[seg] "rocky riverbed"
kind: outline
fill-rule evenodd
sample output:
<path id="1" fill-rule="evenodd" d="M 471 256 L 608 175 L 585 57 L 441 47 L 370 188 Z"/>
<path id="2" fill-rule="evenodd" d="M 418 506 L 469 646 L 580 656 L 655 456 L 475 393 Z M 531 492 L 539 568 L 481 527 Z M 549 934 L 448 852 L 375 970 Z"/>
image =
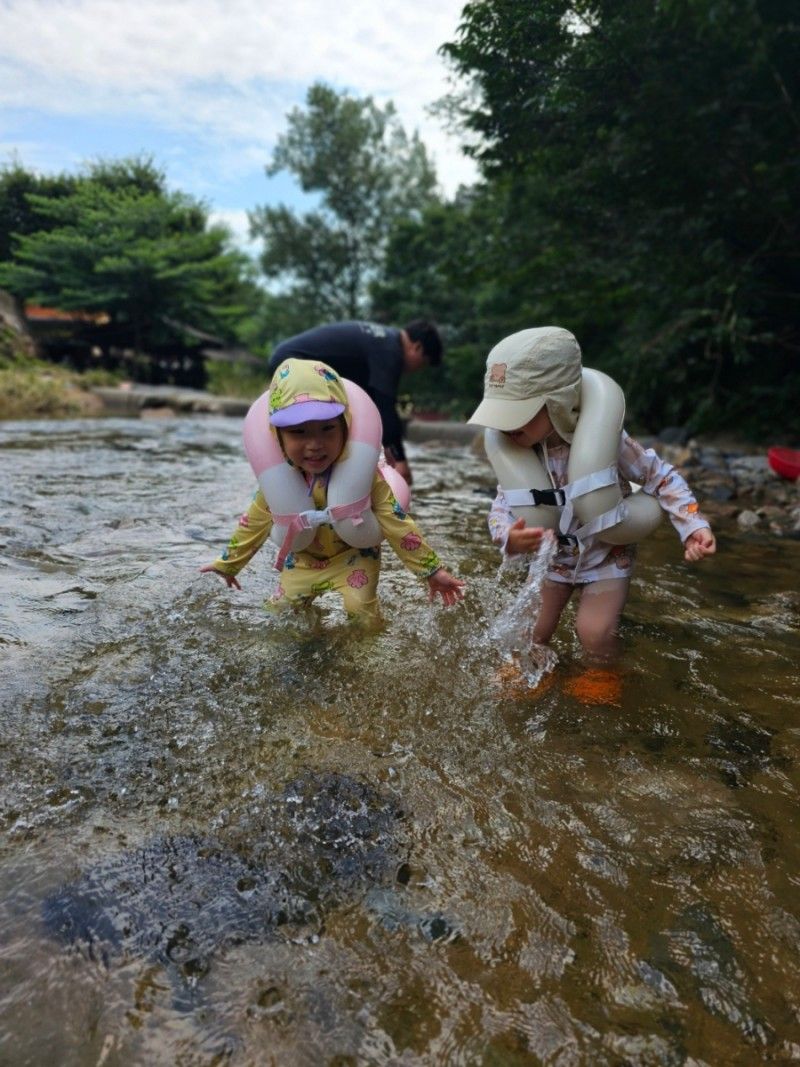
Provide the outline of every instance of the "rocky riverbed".
<path id="1" fill-rule="evenodd" d="M 673 445 L 653 439 L 652 444 L 660 455 L 680 470 L 694 490 L 704 512 L 712 523 L 735 521 L 740 528 L 780 536 L 800 537 L 800 481 L 788 481 L 771 470 L 765 448 L 722 440 L 690 440 L 684 445 Z"/>

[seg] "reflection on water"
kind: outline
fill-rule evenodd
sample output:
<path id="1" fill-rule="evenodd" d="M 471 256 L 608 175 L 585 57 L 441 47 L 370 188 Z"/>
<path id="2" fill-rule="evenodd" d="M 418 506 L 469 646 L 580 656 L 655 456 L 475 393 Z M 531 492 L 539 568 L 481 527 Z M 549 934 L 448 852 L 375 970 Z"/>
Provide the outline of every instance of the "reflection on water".
<path id="1" fill-rule="evenodd" d="M 667 525 L 643 546 L 624 622 L 624 685 L 619 707 L 582 705 L 565 684 L 582 669 L 568 624 L 558 634 L 553 685 L 529 693 L 497 684 L 505 650 L 491 626 L 519 593 L 522 575 L 501 575 L 484 526 L 491 476 L 483 462 L 456 448 L 432 445 L 415 451 L 416 512 L 429 539 L 469 582 L 467 601 L 456 611 L 430 607 L 418 582 L 387 554 L 382 586 L 387 626 L 381 633 L 356 636 L 333 601 L 311 628 L 270 618 L 259 607 L 274 581 L 266 549 L 242 575 L 243 591 L 234 594 L 196 569 L 215 555 L 252 490 L 235 419 L 0 424 L 2 518 L 0 528 L 0 651 L 3 679 L 0 743 L 0 1062 L 17 1065 L 240 1064 L 745 1064 L 800 1059 L 800 955 L 798 793 L 797 543 L 723 535 L 720 556 L 705 567 L 688 568 Z M 312 824 L 274 807 L 297 782 L 351 782 Z M 347 842 L 372 840 L 372 815 L 358 811 L 349 789 L 375 798 L 374 810 L 396 812 L 375 864 Z M 66 892 L 71 915 L 93 915 L 95 934 L 69 941 L 50 906 Z M 305 907 L 264 911 L 264 884 Z M 74 902 L 93 892 L 88 913 Z"/>

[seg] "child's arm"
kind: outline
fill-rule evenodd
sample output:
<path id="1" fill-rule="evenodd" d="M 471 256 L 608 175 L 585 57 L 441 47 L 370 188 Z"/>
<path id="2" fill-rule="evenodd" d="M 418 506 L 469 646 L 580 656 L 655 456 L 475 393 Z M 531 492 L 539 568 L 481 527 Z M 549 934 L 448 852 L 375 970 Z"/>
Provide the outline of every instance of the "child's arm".
<path id="1" fill-rule="evenodd" d="M 669 516 L 684 545 L 684 557 L 689 562 L 696 562 L 716 552 L 716 542 L 709 523 L 700 513 L 698 504 L 687 483 L 675 468 L 660 458 L 653 449 L 646 448 L 622 431 L 619 458 L 619 470 L 623 477 L 642 485 L 643 490 L 656 498 L 660 506 Z"/>
<path id="2" fill-rule="evenodd" d="M 201 573 L 215 572 L 224 579 L 229 588 L 242 589 L 236 576 L 263 545 L 271 530 L 273 523 L 272 516 L 260 488 L 255 495 L 247 512 L 240 517 L 238 524 L 222 554 L 212 563 L 201 568 Z"/>
<path id="3" fill-rule="evenodd" d="M 233 588 L 241 590 L 241 585 L 238 580 L 234 575 L 226 574 L 213 563 L 200 567 L 200 573 L 215 573 L 224 579 L 228 588 Z"/>
<path id="4" fill-rule="evenodd" d="M 515 520 L 502 490 L 498 485 L 498 490 L 488 517 L 489 530 L 493 541 L 507 555 L 534 553 L 538 550 L 543 537 L 552 535 L 550 531 L 540 527 L 527 527 L 523 517 Z"/>
<path id="5" fill-rule="evenodd" d="M 449 606 L 463 598 L 463 588 L 465 584 L 463 580 L 455 578 L 442 567 L 428 577 L 429 600 L 433 601 L 437 595 L 440 595 L 444 603 Z"/>
<path id="6" fill-rule="evenodd" d="M 716 540 L 709 526 L 695 530 L 684 542 L 684 557 L 687 562 L 697 562 L 709 555 L 715 554 L 716 548 Z"/>
<path id="7" fill-rule="evenodd" d="M 416 523 L 401 508 L 384 479 L 378 475 L 372 489 L 372 502 L 373 512 L 384 534 L 398 557 L 409 570 L 427 580 L 430 601 L 439 595 L 447 606 L 463 598 L 464 581 L 456 578 L 443 568 L 438 556 L 425 541 Z"/>

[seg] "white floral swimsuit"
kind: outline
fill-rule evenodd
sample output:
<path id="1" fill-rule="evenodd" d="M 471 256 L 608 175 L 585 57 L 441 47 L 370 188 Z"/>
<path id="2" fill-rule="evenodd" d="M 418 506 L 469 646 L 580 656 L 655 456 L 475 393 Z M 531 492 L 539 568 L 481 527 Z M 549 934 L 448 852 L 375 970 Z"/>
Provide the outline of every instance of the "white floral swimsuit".
<path id="1" fill-rule="evenodd" d="M 631 493 L 631 482 L 641 485 L 643 491 L 655 497 L 662 508 L 668 515 L 682 542 L 696 530 L 710 525 L 701 515 L 697 502 L 683 477 L 651 449 L 646 449 L 622 430 L 618 458 L 619 484 L 624 497 Z M 559 543 L 547 576 L 551 580 L 573 584 L 581 584 L 613 578 L 622 578 L 631 576 L 636 555 L 635 545 L 612 546 L 592 536 L 580 545 Z M 500 487 L 488 517 L 489 530 L 493 541 L 505 551 L 509 530 L 515 519 Z M 561 488 L 568 483 L 567 470 L 570 446 L 565 443 L 553 448 L 539 448 L 554 488 Z M 580 520 L 575 516 L 566 534 L 573 535 L 580 525 Z"/>

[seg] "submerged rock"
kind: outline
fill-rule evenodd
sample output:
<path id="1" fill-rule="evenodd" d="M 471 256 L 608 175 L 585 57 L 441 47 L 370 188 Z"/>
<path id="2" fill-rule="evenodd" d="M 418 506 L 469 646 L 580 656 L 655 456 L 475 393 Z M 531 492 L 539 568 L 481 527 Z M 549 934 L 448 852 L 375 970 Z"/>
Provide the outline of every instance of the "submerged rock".
<path id="1" fill-rule="evenodd" d="M 751 529 L 761 524 L 761 517 L 754 511 L 750 509 L 744 509 L 739 514 L 737 518 L 738 526 L 744 529 Z"/>
<path id="2" fill-rule="evenodd" d="M 396 830 L 401 813 L 393 801 L 364 784 L 341 774 L 307 774 L 289 783 L 280 795 L 259 796 L 255 809 L 218 837 L 186 835 L 157 837 L 136 848 L 108 858 L 46 899 L 43 906 L 44 923 L 52 933 L 107 964 L 114 955 L 155 958 L 179 978 L 183 993 L 190 992 L 211 967 L 214 954 L 237 943 L 274 939 L 280 927 L 301 928 L 293 932 L 312 940 L 321 933 L 325 912 L 342 900 L 357 898 L 376 885 L 392 882 L 403 859 Z"/>

